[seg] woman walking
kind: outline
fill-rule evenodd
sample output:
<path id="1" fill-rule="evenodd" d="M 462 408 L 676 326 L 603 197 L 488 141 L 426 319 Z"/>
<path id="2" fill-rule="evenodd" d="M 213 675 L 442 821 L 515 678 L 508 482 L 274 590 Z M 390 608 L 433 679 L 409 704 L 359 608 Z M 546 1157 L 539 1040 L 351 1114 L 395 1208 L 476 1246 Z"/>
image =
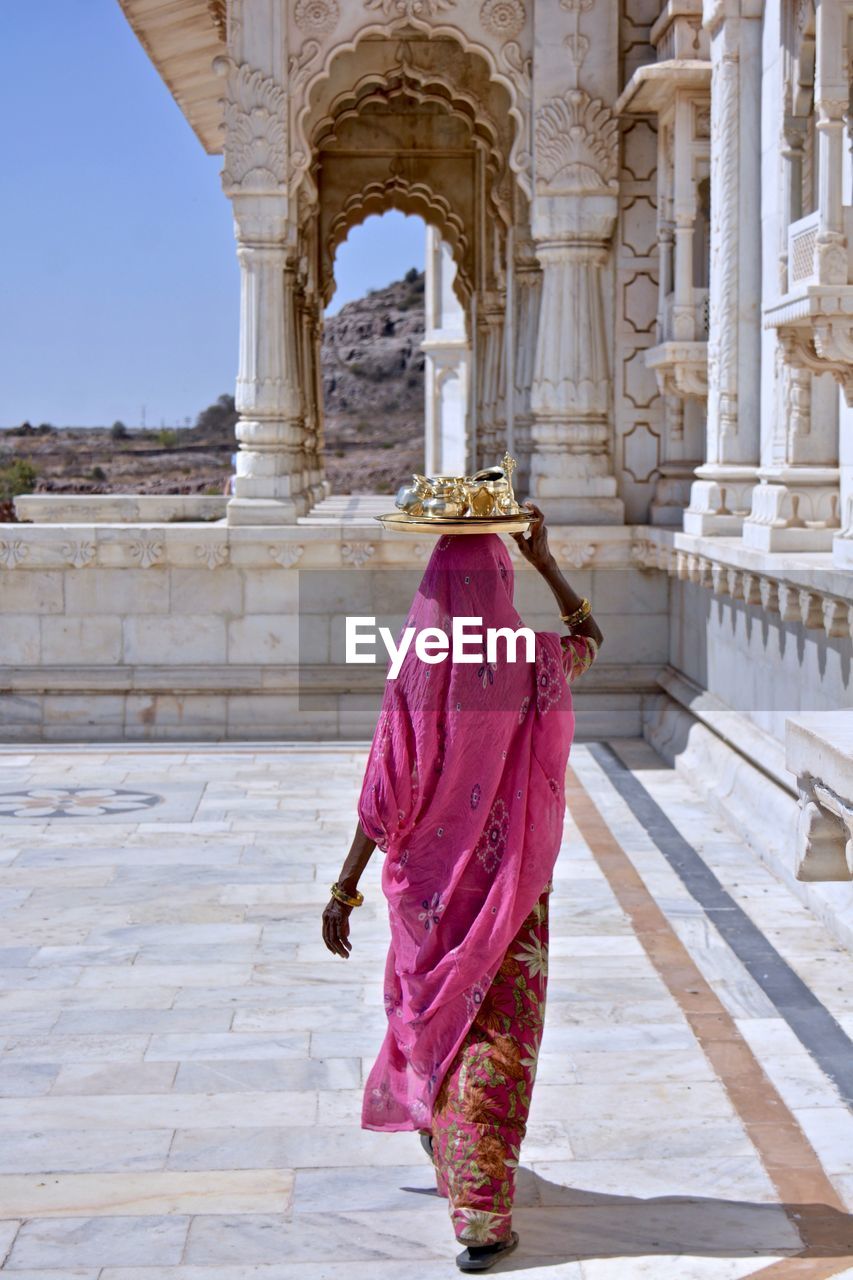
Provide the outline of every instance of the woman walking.
<path id="1" fill-rule="evenodd" d="M 529 536 L 514 535 L 523 555 L 545 578 L 557 599 L 567 634 L 540 632 L 535 635 L 535 662 L 509 661 L 501 649 L 495 661 L 425 663 L 411 647 L 395 680 L 388 680 L 360 795 L 357 832 L 323 917 L 323 941 L 337 956 L 349 956 L 349 914 L 362 900 L 357 881 L 376 846 L 385 853 L 381 883 L 388 902 L 392 937 L 385 973 L 386 1038 L 365 1087 L 362 1126 L 374 1130 L 417 1130 L 434 1163 L 439 1193 L 447 1197 L 456 1237 L 466 1247 L 456 1260 L 462 1271 L 485 1271 L 518 1244 L 511 1225 L 515 1174 L 529 1109 L 542 1030 L 547 974 L 548 895 L 563 828 L 565 771 L 574 725 L 569 683 L 591 665 L 603 637 L 588 607 L 564 579 L 550 552 L 542 512 L 528 503 L 534 515 Z M 453 617 L 482 618 L 482 627 L 518 629 L 523 623 L 513 604 L 513 570 L 509 554 L 497 534 L 440 537 L 409 611 L 407 626 L 450 630 Z"/>

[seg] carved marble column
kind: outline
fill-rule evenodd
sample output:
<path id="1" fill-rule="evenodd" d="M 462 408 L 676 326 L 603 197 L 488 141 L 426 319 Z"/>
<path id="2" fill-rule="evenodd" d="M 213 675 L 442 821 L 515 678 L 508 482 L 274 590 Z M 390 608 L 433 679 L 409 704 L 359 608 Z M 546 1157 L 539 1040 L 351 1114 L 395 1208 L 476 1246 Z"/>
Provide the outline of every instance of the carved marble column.
<path id="1" fill-rule="evenodd" d="M 313 505 L 327 496 L 330 486 L 325 479 L 323 456 L 323 414 L 321 352 L 322 322 L 318 298 L 305 279 L 298 293 L 300 377 L 304 393 L 304 427 L 305 487 Z"/>
<path id="2" fill-rule="evenodd" d="M 543 500 L 551 517 L 564 522 L 591 523 L 622 523 L 625 508 L 616 495 L 616 481 L 613 473 L 610 366 L 603 294 L 603 272 L 608 260 L 608 238 L 614 224 L 606 217 L 599 222 L 597 236 L 589 221 L 583 233 L 537 242 L 537 255 L 542 268 L 542 291 L 531 395 L 533 419 L 530 490 L 534 498 Z"/>
<path id="3" fill-rule="evenodd" d="M 425 428 L 425 467 L 427 474 L 466 474 L 472 470 L 467 425 L 468 411 L 469 351 L 465 325 L 465 312 L 455 291 L 456 269 L 451 249 L 433 225 L 426 228 L 425 274 L 425 332 L 421 347 L 424 352 Z"/>
<path id="4" fill-rule="evenodd" d="M 235 404 L 240 415 L 236 430 L 239 446 L 234 498 L 228 504 L 228 522 L 233 524 L 290 523 L 307 511 L 303 414 L 297 332 L 295 267 L 284 244 L 281 209 L 274 199 L 252 197 L 250 210 L 241 198 L 234 199 L 241 281 L 240 351 Z"/>
<path id="5" fill-rule="evenodd" d="M 612 240 L 618 214 L 619 127 L 612 108 L 619 91 L 619 6 L 609 0 L 533 0 L 535 38 L 533 64 L 533 191 L 530 221 L 534 250 L 542 271 L 541 299 L 530 400 L 531 416 L 530 496 L 540 501 L 548 517 L 559 522 L 618 524 L 624 522 L 624 504 L 618 496 L 613 457 L 614 270 Z"/>
<path id="6" fill-rule="evenodd" d="M 504 293 L 499 290 L 490 290 L 480 293 L 478 311 L 479 333 L 479 421 L 478 452 L 484 466 L 496 464 L 506 447 L 505 388 L 505 348 L 504 333 L 506 301 Z"/>
<path id="7" fill-rule="evenodd" d="M 612 322 L 605 300 L 612 286 L 611 240 L 617 216 L 617 123 L 608 106 L 579 87 L 543 100 L 536 111 L 535 134 L 536 195 L 533 204 L 532 228 L 536 254 L 542 270 L 541 301 L 530 399 L 532 415 L 531 435 L 530 490 L 553 520 L 582 523 L 623 523 L 624 505 L 617 495 L 612 452 L 613 435 L 611 370 Z M 575 20 L 580 23 L 580 7 L 575 5 Z"/>
<path id="8" fill-rule="evenodd" d="M 806 348 L 805 357 L 792 332 L 779 330 L 776 346 L 776 402 L 768 406 L 773 412 L 772 429 L 766 441 L 752 499 L 752 509 L 743 529 L 744 543 L 764 551 L 830 551 L 841 522 L 838 456 L 839 393 L 830 373 L 818 377 L 821 362 Z M 779 137 L 780 189 L 779 225 L 780 243 L 778 279 L 767 281 L 769 295 L 785 297 L 796 289 L 803 266 L 796 233 L 792 260 L 788 259 L 792 225 L 812 221 L 813 255 L 804 268 L 828 269 L 829 278 L 847 282 L 846 246 L 836 262 L 837 248 L 843 237 L 840 179 L 843 168 L 842 137 L 845 103 L 831 75 L 830 112 L 823 111 L 823 57 L 817 59 L 816 105 L 821 187 L 820 207 L 803 218 L 802 193 L 804 145 L 811 105 L 808 89 L 808 66 L 814 66 L 814 48 L 807 52 L 803 21 L 810 10 L 805 5 L 788 12 L 789 31 L 782 36 L 790 56 L 782 61 L 777 87 L 778 101 L 783 109 Z M 823 38 L 826 12 L 821 5 L 820 34 Z M 834 169 L 834 176 L 825 172 L 826 164 Z"/>
<path id="9" fill-rule="evenodd" d="M 659 60 L 638 67 L 615 106 L 619 114 L 656 115 L 658 128 L 657 193 L 659 295 L 656 343 L 645 350 L 645 364 L 654 371 L 663 401 L 662 459 L 649 510 L 651 524 L 680 526 L 703 449 L 707 392 L 707 347 L 705 325 L 707 270 L 705 243 L 710 68 L 707 35 L 696 29 L 696 10 L 683 1 L 667 6 L 651 32 Z"/>
<path id="10" fill-rule="evenodd" d="M 287 95 L 281 79 L 283 50 L 269 40 L 280 30 L 275 4 L 263 3 L 242 17 L 234 56 L 218 58 L 215 67 L 225 80 L 223 188 L 232 201 L 241 283 L 239 360 L 235 400 L 240 417 L 235 432 L 239 441 L 235 495 L 227 505 L 230 524 L 291 523 L 309 508 L 307 487 L 297 303 L 296 250 L 292 242 L 287 180 Z"/>
<path id="11" fill-rule="evenodd" d="M 530 484 L 530 463 L 532 446 L 532 422 L 533 418 L 531 400 L 542 289 L 542 273 L 537 261 L 526 257 L 516 259 L 515 278 L 515 301 L 514 400 L 515 454 L 518 464 L 515 483 L 516 493 L 528 493 Z"/>
<path id="12" fill-rule="evenodd" d="M 749 509 L 759 456 L 761 243 L 759 186 L 760 178 L 761 7 L 750 0 L 705 0 L 704 23 L 711 36 L 711 149 L 710 310 L 708 344 L 708 402 L 705 460 L 696 470 L 683 528 L 690 533 L 739 534 Z"/>

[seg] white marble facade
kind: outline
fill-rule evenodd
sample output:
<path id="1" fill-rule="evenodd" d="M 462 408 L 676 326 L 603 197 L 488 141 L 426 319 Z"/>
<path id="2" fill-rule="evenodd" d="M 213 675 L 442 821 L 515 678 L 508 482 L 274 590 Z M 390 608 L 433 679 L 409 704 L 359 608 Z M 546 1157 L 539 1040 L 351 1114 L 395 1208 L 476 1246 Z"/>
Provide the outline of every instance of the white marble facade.
<path id="1" fill-rule="evenodd" d="M 342 668 L 331 621 L 348 604 L 403 608 L 386 568 L 416 574 L 430 548 L 385 535 L 362 503 L 327 496 L 318 351 L 337 247 L 366 216 L 395 207 L 428 222 L 427 456 L 430 469 L 455 470 L 515 452 L 523 487 L 546 509 L 560 557 L 607 624 L 607 646 L 578 699 L 584 736 L 643 733 L 717 795 L 721 807 L 748 814 L 757 794 L 799 796 L 805 818 L 783 834 L 781 858 L 808 877 L 820 865 L 845 876 L 853 781 L 837 764 L 851 699 L 853 515 L 853 187 L 849 120 L 852 0 L 359 0 L 119 0 L 127 17 L 206 150 L 223 154 L 223 187 L 232 204 L 241 280 L 236 492 L 223 511 L 93 501 L 46 515 L 43 502 L 20 503 L 24 523 L 0 527 L 0 588 L 7 621 L 0 638 L 0 716 L 7 738 L 361 737 L 370 730 L 380 678 Z M 307 612 L 299 594 L 313 569 L 338 575 L 328 604 Z M 549 625 L 548 603 L 529 595 L 536 625 Z"/>

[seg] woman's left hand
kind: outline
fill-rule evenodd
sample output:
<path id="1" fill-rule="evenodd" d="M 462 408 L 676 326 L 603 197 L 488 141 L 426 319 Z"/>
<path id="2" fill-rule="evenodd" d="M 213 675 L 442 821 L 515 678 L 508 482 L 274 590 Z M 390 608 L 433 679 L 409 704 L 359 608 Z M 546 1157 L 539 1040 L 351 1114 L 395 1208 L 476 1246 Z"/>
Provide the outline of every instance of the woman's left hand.
<path id="1" fill-rule="evenodd" d="M 554 562 L 549 546 L 544 514 L 538 506 L 528 500 L 523 504 L 533 514 L 528 535 L 517 533 L 512 534 L 524 558 L 537 569 L 541 572 Z"/>
<path id="2" fill-rule="evenodd" d="M 352 948 L 349 938 L 350 927 L 349 920 L 352 908 L 332 897 L 324 910 L 322 931 L 324 944 L 331 952 L 344 958 L 348 958 Z"/>

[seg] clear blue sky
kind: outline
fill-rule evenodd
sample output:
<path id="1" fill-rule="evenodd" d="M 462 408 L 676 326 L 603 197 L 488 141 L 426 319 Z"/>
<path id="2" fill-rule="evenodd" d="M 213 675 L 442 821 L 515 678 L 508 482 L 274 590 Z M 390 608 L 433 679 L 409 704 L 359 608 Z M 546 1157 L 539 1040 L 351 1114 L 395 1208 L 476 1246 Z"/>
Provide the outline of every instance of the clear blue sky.
<path id="1" fill-rule="evenodd" d="M 219 186 L 220 158 L 206 155 L 124 19 L 116 0 L 8 0 L 0 5 L 0 46 L 4 55 L 0 89 L 0 119 L 4 119 L 4 192 L 0 207 L 0 426 L 47 421 L 57 425 L 108 425 L 118 418 L 137 426 L 144 404 L 148 425 L 180 423 L 233 386 L 236 366 L 239 285 L 229 205 Z M 330 309 L 399 277 L 412 265 L 423 266 L 424 238 L 421 220 L 391 214 L 366 221 L 339 251 L 336 273 L 339 286 Z"/>

